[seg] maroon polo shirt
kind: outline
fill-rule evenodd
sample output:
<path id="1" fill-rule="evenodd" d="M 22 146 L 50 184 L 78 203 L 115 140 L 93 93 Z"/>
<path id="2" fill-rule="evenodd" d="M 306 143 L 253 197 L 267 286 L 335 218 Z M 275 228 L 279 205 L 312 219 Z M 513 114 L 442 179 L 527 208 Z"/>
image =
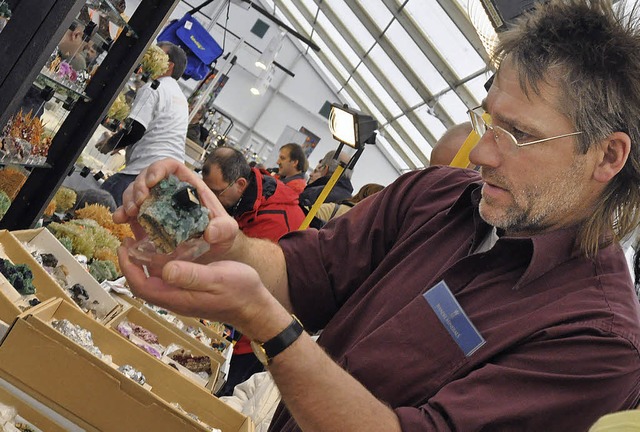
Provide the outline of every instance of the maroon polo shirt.
<path id="1" fill-rule="evenodd" d="M 594 260 L 585 258 L 575 246 L 575 229 L 563 229 L 527 238 L 501 237 L 489 252 L 470 254 L 491 228 L 478 217 L 480 177 L 473 171 L 439 167 L 406 174 L 383 191 L 367 199 L 319 231 L 293 232 L 280 241 L 286 257 L 291 299 L 296 313 L 308 330 L 325 329 L 318 341 L 331 356 L 376 396 L 395 410 L 405 431 L 489 430 L 550 431 L 586 430 L 600 415 L 636 406 L 640 390 L 640 310 L 622 250 L 617 243 L 602 248 Z M 486 343 L 467 357 L 422 295 L 443 279 Z M 294 421 L 281 405 L 273 419 L 271 431 L 299 430 Z"/>

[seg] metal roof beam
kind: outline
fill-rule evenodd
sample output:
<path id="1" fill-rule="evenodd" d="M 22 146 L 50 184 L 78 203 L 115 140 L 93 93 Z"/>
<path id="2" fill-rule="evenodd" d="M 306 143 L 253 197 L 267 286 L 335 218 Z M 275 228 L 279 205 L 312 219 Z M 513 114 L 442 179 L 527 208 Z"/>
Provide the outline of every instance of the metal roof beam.
<path id="1" fill-rule="evenodd" d="M 465 11 L 463 11 L 458 3 L 453 0 L 436 0 L 440 6 L 454 23 L 486 64 L 490 64 L 490 59 L 478 34 L 477 31 L 469 19 Z"/>
<path id="2" fill-rule="evenodd" d="M 375 93 L 362 77 L 358 74 L 356 70 L 349 71 L 349 69 L 354 69 L 338 47 L 332 41 L 330 37 L 322 26 L 315 26 L 315 31 L 327 46 L 343 67 L 351 73 L 350 79 L 353 79 L 363 90 L 375 105 L 378 110 L 386 117 L 393 117 Z M 394 129 L 402 138 L 407 146 L 424 165 L 428 165 L 429 159 L 402 127 L 391 125 Z M 417 167 L 404 151 L 400 152 L 400 143 L 398 143 L 398 154 L 404 154 L 403 159 L 409 166 Z M 316 54 L 322 59 L 325 67 L 329 67 L 331 62 L 324 52 L 323 50 Z M 313 16 L 306 11 L 300 10 L 300 13 L 311 23 L 315 22 Z M 345 89 L 355 101 L 354 93 L 345 84 Z M 358 98 L 358 102 L 361 108 L 368 106 Z M 336 77 L 341 77 L 339 72 L 335 68 L 333 72 Z M 285 9 L 279 5 L 284 12 Z M 276 0 L 276 4 L 280 3 Z"/>
<path id="3" fill-rule="evenodd" d="M 381 0 L 387 7 L 399 23 L 414 41 L 423 53 L 440 73 L 449 86 L 458 96 L 467 107 L 477 106 L 478 102 L 475 97 L 466 87 L 457 84 L 460 79 L 433 45 L 423 34 L 413 21 L 399 9 L 395 0 Z M 354 0 L 346 0 L 347 3 L 354 3 Z"/>
<path id="4" fill-rule="evenodd" d="M 412 121 L 417 130 L 424 136 L 428 143 L 434 143 L 436 139 L 428 128 L 419 119 L 412 111 L 411 107 L 407 103 L 399 92 L 395 88 L 394 84 L 389 80 L 383 70 L 369 57 L 367 52 L 363 49 L 357 41 L 335 14 L 333 10 L 325 4 L 327 3 L 316 1 L 320 9 L 340 32 L 342 36 L 361 59 L 361 61 L 372 73 L 400 108 L 403 114 L 408 116 Z M 448 122 L 452 124 L 454 123 L 447 113 L 441 112 L 437 114 L 443 115 L 444 119 L 440 119 L 444 123 Z"/>
<path id="5" fill-rule="evenodd" d="M 401 72 L 424 101 L 428 105 L 434 108 L 435 115 L 446 127 L 450 127 L 455 123 L 448 113 L 436 104 L 434 107 L 435 98 L 416 73 L 406 61 L 401 53 L 398 52 L 390 41 L 380 33 L 379 26 L 375 24 L 368 13 L 356 2 L 352 0 L 345 0 L 345 2 L 354 13 L 365 27 L 387 55 Z"/>

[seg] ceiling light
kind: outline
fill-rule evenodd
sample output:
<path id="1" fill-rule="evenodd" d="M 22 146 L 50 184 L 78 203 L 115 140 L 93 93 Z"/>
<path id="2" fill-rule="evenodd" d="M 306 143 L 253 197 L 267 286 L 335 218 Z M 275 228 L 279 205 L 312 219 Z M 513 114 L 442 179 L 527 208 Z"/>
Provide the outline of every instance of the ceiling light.
<path id="1" fill-rule="evenodd" d="M 272 64 L 279 52 L 282 47 L 285 35 L 285 31 L 279 29 L 279 33 L 272 37 L 269 43 L 258 59 L 255 63 L 256 67 L 265 70 Z"/>
<path id="2" fill-rule="evenodd" d="M 252 94 L 257 96 L 265 93 L 268 89 L 273 79 L 275 71 L 273 66 L 269 65 L 267 69 L 261 72 L 254 85 L 250 90 Z"/>

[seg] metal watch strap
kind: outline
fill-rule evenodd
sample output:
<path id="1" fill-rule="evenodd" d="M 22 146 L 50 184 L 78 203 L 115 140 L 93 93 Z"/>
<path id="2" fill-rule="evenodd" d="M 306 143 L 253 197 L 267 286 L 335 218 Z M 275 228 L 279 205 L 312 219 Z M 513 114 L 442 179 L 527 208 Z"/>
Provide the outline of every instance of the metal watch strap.
<path id="1" fill-rule="evenodd" d="M 277 335 L 266 342 L 262 344 L 262 346 L 269 360 L 276 356 L 287 348 L 297 340 L 299 336 L 303 333 L 304 329 L 302 325 L 295 315 L 293 315 L 293 320 L 289 325 Z"/>

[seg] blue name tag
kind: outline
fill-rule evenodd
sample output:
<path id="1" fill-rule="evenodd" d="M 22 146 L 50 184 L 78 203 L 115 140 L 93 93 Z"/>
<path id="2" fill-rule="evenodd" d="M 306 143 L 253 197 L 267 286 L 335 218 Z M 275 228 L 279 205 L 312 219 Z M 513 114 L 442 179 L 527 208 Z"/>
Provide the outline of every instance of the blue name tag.
<path id="1" fill-rule="evenodd" d="M 471 356 L 475 351 L 485 344 L 484 339 L 467 316 L 450 290 L 445 282 L 441 281 L 429 290 L 423 295 L 426 300 L 442 324 L 467 357 Z"/>

